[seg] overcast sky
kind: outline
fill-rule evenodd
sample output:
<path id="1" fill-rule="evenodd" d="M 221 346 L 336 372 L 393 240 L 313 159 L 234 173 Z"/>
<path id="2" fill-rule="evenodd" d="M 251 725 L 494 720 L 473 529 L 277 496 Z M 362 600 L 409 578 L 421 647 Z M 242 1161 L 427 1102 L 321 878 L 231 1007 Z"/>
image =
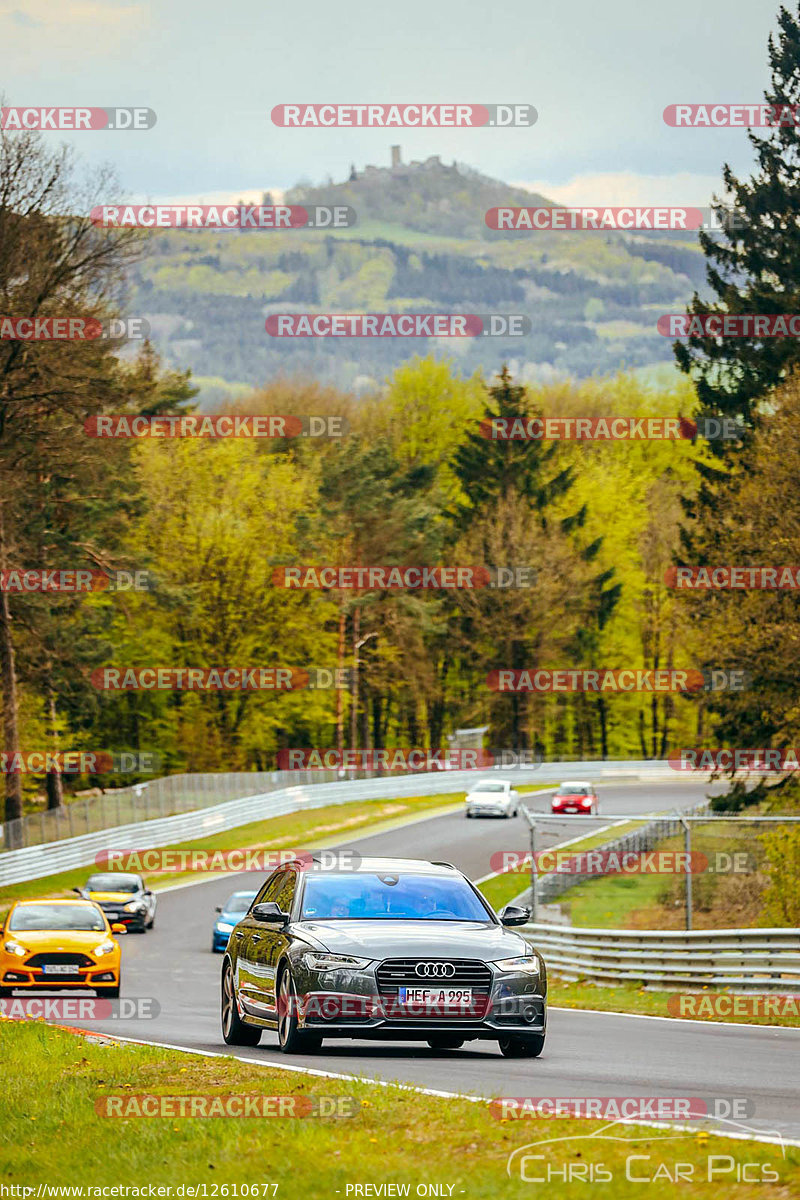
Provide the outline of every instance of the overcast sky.
<path id="1" fill-rule="evenodd" d="M 706 203 L 726 160 L 741 174 L 750 173 L 752 157 L 745 130 L 670 129 L 661 117 L 667 103 L 758 102 L 767 83 L 767 37 L 775 29 L 778 0 L 674 0 L 667 6 L 647 0 L 493 0 L 428 0 L 277 3 L 259 0 L 0 0 L 0 41 L 6 102 L 15 105 L 141 105 L 156 110 L 158 122 L 152 131 L 48 133 L 48 139 L 73 141 L 88 161 L 113 163 L 127 196 L 138 199 L 250 197 L 260 189 L 346 177 L 351 162 L 388 164 L 390 143 L 400 142 L 405 160 L 439 154 L 447 163 L 455 158 L 502 180 L 530 184 L 556 200 L 571 203 Z M 453 130 L 279 129 L 271 124 L 269 112 L 279 102 L 526 102 L 536 106 L 540 118 L 533 128 Z"/>

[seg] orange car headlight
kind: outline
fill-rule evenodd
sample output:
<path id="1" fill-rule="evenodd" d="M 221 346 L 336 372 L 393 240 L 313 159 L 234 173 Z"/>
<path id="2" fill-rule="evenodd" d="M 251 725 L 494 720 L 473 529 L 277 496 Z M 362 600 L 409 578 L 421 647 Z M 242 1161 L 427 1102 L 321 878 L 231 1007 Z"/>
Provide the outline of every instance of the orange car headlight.
<path id="1" fill-rule="evenodd" d="M 96 956 L 101 957 L 114 951 L 116 944 L 110 940 L 106 940 L 93 949 L 93 954 Z"/>
<path id="2" fill-rule="evenodd" d="M 13 940 L 5 941 L 4 947 L 7 952 L 18 956 L 23 957 L 27 954 L 26 948 Z"/>

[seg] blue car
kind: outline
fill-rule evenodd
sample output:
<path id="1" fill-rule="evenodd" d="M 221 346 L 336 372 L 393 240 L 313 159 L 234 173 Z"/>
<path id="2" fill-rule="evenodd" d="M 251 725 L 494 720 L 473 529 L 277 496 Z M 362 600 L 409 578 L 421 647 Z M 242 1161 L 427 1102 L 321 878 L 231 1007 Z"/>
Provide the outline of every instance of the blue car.
<path id="1" fill-rule="evenodd" d="M 234 927 L 242 918 L 249 908 L 257 893 L 256 891 L 237 891 L 230 895 L 224 905 L 216 907 L 217 918 L 214 923 L 212 938 L 212 952 L 224 952 L 227 946 L 230 934 Z"/>

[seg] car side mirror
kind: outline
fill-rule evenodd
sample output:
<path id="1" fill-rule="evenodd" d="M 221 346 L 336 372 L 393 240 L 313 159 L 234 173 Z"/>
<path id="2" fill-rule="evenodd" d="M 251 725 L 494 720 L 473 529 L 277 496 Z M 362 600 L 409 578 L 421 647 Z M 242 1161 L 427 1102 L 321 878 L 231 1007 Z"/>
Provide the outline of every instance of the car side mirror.
<path id="1" fill-rule="evenodd" d="M 288 914 L 284 913 L 275 902 L 263 902 L 265 903 L 256 904 L 251 911 L 251 915 L 257 920 L 267 923 L 271 923 L 285 925 L 288 921 Z"/>
<path id="2" fill-rule="evenodd" d="M 82 891 L 79 887 L 75 887 L 71 890 L 75 893 L 79 895 L 82 895 Z"/>
<path id="3" fill-rule="evenodd" d="M 153 894 L 151 890 L 148 889 L 144 890 L 143 895 L 147 897 L 151 897 Z"/>
<path id="4" fill-rule="evenodd" d="M 223 910 L 221 905 L 217 905 L 216 907 L 215 905 L 215 911 L 220 914 Z"/>
<path id="5" fill-rule="evenodd" d="M 121 933 L 124 934 L 127 932 L 125 924 L 120 923 L 116 922 L 111 924 L 111 932 L 117 935 Z"/>
<path id="6" fill-rule="evenodd" d="M 505 906 L 499 915 L 502 926 L 517 926 L 527 924 L 531 916 L 531 912 L 529 908 L 509 904 Z"/>

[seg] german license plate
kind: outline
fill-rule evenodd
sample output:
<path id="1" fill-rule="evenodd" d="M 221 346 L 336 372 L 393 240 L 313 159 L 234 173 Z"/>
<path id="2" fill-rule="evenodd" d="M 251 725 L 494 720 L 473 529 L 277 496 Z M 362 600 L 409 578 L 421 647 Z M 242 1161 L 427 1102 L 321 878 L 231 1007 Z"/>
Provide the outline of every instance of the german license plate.
<path id="1" fill-rule="evenodd" d="M 398 991 L 399 1003 L 409 1004 L 455 1006 L 461 1006 L 472 1005 L 472 988 L 454 988 L 450 987 L 442 988 L 400 987 Z"/>
<path id="2" fill-rule="evenodd" d="M 43 964 L 42 969 L 43 973 L 57 975 L 70 975 L 78 973 L 78 967 L 70 964 Z"/>

